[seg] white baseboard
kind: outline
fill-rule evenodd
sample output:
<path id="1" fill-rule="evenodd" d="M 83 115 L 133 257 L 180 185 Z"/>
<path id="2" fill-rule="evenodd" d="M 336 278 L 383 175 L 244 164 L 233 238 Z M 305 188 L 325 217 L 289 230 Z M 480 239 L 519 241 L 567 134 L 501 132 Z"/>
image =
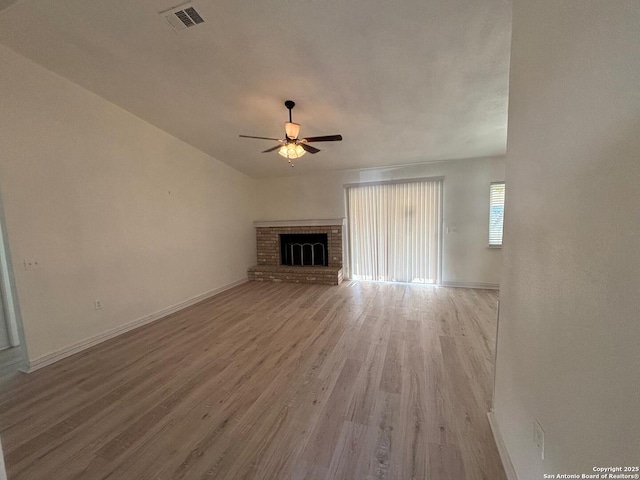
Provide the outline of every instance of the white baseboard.
<path id="1" fill-rule="evenodd" d="M 247 282 L 248 278 L 243 278 L 229 284 L 193 297 L 161 310 L 95 336 L 33 360 L 29 360 L 27 369 L 20 369 L 27 374 L 51 364 L 129 331 L 153 322 L 232 288 Z"/>
<path id="2" fill-rule="evenodd" d="M 493 410 L 487 413 L 493 435 L 505 473 L 507 480 L 518 480 L 518 478 L 512 463 L 494 415 Z"/>
<path id="3" fill-rule="evenodd" d="M 500 286 L 499 284 L 491 283 L 466 282 L 454 282 L 444 281 L 439 284 L 443 287 L 465 288 L 480 289 L 484 289 L 499 290 Z"/>

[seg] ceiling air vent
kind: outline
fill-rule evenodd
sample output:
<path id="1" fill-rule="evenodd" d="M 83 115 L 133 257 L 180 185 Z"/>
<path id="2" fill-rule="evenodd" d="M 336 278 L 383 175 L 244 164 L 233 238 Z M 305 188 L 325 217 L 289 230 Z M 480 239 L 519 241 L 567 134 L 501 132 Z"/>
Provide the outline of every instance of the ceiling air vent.
<path id="1" fill-rule="evenodd" d="M 174 30 L 183 30 L 187 28 L 193 27 L 204 22 L 204 20 L 192 4 L 187 4 L 159 13 L 164 17 Z"/>

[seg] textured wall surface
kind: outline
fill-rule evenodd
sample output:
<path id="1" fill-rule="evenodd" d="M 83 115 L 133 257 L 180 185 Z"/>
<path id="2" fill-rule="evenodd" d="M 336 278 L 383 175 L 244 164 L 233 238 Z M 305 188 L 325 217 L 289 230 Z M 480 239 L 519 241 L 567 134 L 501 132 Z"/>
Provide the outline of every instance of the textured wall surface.
<path id="1" fill-rule="evenodd" d="M 495 406 L 496 418 L 520 480 L 540 480 L 543 474 L 590 474 L 594 467 L 638 465 L 640 448 L 640 350 L 638 346 L 640 335 L 640 134 L 640 1 L 598 1 L 516 0 L 514 7 L 508 150 L 506 175 L 507 189 L 504 260 Z M 545 430 L 546 458 L 542 461 L 533 441 L 533 419 L 537 419 Z"/>
<path id="2" fill-rule="evenodd" d="M 245 278 L 248 267 L 255 263 L 255 237 L 252 223 L 255 218 L 255 181 L 112 104 L 1 46 L 0 59 L 4 71 L 0 77 L 0 99 L 3 113 L 0 117 L 0 178 L 4 211 L 29 358 L 35 360 L 179 303 Z M 24 270 L 22 259 L 39 261 L 36 269 Z M 102 310 L 94 310 L 95 299 L 101 300 Z"/>

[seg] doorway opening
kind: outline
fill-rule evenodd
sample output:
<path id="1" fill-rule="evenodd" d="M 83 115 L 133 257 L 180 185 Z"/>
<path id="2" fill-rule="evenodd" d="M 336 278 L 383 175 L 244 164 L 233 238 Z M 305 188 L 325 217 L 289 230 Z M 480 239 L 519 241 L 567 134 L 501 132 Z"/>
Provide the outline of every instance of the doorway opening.
<path id="1" fill-rule="evenodd" d="M 0 381 L 16 372 L 24 366 L 26 357 L 18 307 L 16 300 L 15 286 L 8 245 L 2 205 L 0 200 Z"/>

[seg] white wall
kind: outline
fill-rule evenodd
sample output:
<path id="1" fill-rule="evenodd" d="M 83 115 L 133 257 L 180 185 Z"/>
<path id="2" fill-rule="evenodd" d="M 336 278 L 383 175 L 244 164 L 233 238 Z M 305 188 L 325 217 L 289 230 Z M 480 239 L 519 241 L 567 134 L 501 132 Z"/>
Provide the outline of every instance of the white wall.
<path id="1" fill-rule="evenodd" d="M 504 180 L 504 158 L 486 158 L 422 164 L 381 169 L 353 170 L 260 180 L 259 186 L 260 218 L 266 220 L 313 219 L 345 217 L 344 184 L 362 182 L 435 176 L 445 176 L 444 197 L 443 282 L 464 282 L 494 284 L 500 284 L 501 249 L 488 249 L 489 184 L 493 181 Z M 322 161 L 322 157 L 312 158 L 309 154 L 298 161 Z M 456 232 L 447 233 L 447 227 L 455 227 Z"/>
<path id="2" fill-rule="evenodd" d="M 245 278 L 247 267 L 255 263 L 254 198 L 255 181 L 95 95 L 0 46 L 0 98 L 2 114 L 0 118 L 0 187 L 29 359 L 34 360 L 186 300 Z M 22 259 L 39 261 L 37 269 L 25 271 Z M 103 310 L 94 311 L 94 299 L 102 300 Z"/>
<path id="3" fill-rule="evenodd" d="M 516 0 L 514 9 L 508 145 L 506 179 L 508 187 L 495 412 L 497 421 L 520 480 L 539 480 L 543 473 L 592 473 L 592 467 L 638 465 L 640 456 L 640 169 L 640 4 L 637 0 L 608 2 L 591 0 Z M 533 418 L 538 419 L 546 433 L 546 457 L 542 462 L 533 446 Z"/>

